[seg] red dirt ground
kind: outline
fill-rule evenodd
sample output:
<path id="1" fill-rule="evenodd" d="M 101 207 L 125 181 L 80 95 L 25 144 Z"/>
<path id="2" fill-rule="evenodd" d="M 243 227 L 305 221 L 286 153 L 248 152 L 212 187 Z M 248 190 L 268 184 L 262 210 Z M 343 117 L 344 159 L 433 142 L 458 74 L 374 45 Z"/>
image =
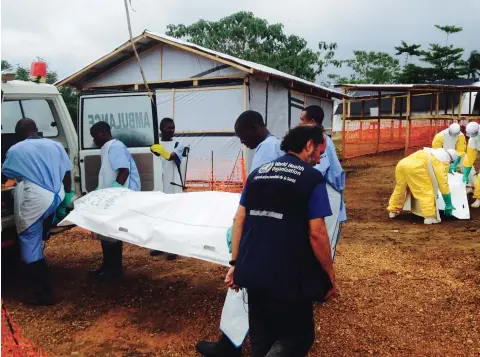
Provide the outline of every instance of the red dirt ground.
<path id="1" fill-rule="evenodd" d="M 340 295 L 328 303 L 316 306 L 315 313 L 317 336 L 310 356 L 480 356 L 480 210 L 472 210 L 472 221 L 444 220 L 440 226 L 424 226 L 421 218 L 406 215 L 392 221 L 388 220 L 385 208 L 394 183 L 394 168 L 401 156 L 399 152 L 378 156 L 352 159 L 343 163 L 348 175 L 346 197 L 349 221 L 344 229 L 335 263 Z M 196 356 L 194 346 L 199 339 L 217 339 L 221 309 L 226 291 L 222 284 L 226 268 L 192 259 L 184 258 L 170 262 L 163 257 L 152 258 L 145 249 L 127 245 L 124 251 L 125 278 L 119 283 L 99 284 L 88 280 L 85 273 L 100 262 L 100 244 L 82 231 L 77 229 L 51 239 L 46 251 L 58 303 L 51 307 L 29 307 L 20 302 L 27 290 L 20 282 L 20 274 L 7 274 L 2 268 L 2 293 L 5 305 L 25 336 L 54 356 Z"/>

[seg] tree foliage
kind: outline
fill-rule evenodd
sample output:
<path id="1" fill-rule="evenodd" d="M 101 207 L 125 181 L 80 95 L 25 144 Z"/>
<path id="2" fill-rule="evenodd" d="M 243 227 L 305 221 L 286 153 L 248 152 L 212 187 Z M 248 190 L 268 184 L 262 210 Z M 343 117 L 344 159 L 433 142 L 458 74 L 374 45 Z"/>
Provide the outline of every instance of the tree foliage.
<path id="1" fill-rule="evenodd" d="M 167 26 L 167 35 L 187 40 L 201 46 L 236 57 L 269 66 L 284 72 L 312 81 L 332 62 L 337 44 L 331 43 L 319 42 L 319 51 L 314 51 L 307 47 L 307 41 L 299 36 L 283 34 L 283 24 L 270 24 L 264 19 L 255 17 L 253 13 L 241 11 L 216 21 L 201 20 L 188 26 L 181 24 L 177 25 L 171 24 Z"/>
<path id="2" fill-rule="evenodd" d="M 405 54 L 405 66 L 406 64 L 407 66 L 409 57 L 417 56 L 421 55 L 421 50 L 420 52 L 421 45 L 414 44 L 410 45 L 409 45 L 404 41 L 403 40 L 401 46 L 394 47 L 397 51 L 396 56 Z"/>
<path id="3" fill-rule="evenodd" d="M 431 44 L 427 50 L 421 50 L 417 44 L 414 49 L 410 47 L 403 41 L 401 47 L 396 47 L 398 55 L 406 53 L 412 57 L 417 57 L 419 61 L 426 65 L 406 64 L 396 81 L 403 83 L 418 83 L 457 79 L 465 75 L 469 72 L 468 63 L 462 59 L 464 53 L 464 49 L 455 47 L 452 45 L 448 45 L 448 35 L 463 31 L 462 27 L 450 26 L 451 25 L 443 26 L 436 25 L 434 26 L 447 34 L 447 45 Z"/>
<path id="4" fill-rule="evenodd" d="M 369 84 L 394 83 L 400 70 L 400 66 L 399 61 L 387 53 L 383 52 L 368 51 L 354 51 L 354 58 L 341 61 L 342 65 L 345 65 L 352 70 L 351 76 L 341 76 L 334 74 L 330 74 L 328 77 L 337 83 L 341 84 L 346 83 Z"/>

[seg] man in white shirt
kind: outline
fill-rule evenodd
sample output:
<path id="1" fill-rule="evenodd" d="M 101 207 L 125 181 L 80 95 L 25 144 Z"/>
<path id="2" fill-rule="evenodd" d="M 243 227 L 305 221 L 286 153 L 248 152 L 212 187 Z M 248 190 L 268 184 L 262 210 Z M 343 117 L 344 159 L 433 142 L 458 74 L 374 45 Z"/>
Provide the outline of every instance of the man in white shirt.
<path id="1" fill-rule="evenodd" d="M 173 119 L 169 118 L 163 118 L 160 123 L 160 143 L 152 146 L 151 150 L 154 155 L 159 156 L 162 161 L 163 192 L 169 194 L 182 193 L 185 185 L 183 174 L 181 168 L 183 160 L 187 154 L 183 145 L 178 141 L 173 138 L 175 134 L 175 124 Z M 155 249 L 150 252 L 150 256 L 157 256 L 164 253 Z M 178 256 L 174 254 L 167 254 L 167 260 L 173 260 Z M 163 154 L 166 150 L 167 155 Z"/>

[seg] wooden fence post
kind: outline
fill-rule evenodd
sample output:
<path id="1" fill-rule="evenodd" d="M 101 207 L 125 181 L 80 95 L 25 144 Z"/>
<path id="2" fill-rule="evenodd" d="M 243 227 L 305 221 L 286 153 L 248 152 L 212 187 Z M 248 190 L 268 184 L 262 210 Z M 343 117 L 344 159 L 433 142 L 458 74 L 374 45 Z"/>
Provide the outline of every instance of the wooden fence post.
<path id="1" fill-rule="evenodd" d="M 405 148 L 405 156 L 407 156 L 410 143 L 411 120 L 410 118 L 411 114 L 411 93 L 409 90 L 407 95 L 406 112 L 406 129 Z"/>

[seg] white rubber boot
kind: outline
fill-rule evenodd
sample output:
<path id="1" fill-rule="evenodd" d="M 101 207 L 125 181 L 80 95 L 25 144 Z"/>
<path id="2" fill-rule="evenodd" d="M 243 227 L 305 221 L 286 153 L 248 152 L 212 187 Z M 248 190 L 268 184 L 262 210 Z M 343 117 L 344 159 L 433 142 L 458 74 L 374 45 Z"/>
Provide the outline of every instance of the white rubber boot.
<path id="1" fill-rule="evenodd" d="M 389 212 L 389 218 L 392 219 L 398 216 L 399 214 L 399 212 Z"/>
<path id="2" fill-rule="evenodd" d="M 476 201 L 470 206 L 473 208 L 480 208 L 480 199 L 476 199 Z"/>
<path id="3" fill-rule="evenodd" d="M 436 218 L 430 217 L 424 219 L 424 224 L 429 225 L 434 224 L 438 224 L 439 222 Z"/>

